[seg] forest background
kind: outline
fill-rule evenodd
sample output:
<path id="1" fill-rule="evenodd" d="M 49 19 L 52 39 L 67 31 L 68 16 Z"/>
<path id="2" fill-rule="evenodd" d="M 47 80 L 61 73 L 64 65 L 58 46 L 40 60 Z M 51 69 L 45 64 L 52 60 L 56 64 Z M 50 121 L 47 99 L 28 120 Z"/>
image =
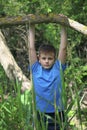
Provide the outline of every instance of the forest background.
<path id="1" fill-rule="evenodd" d="M 87 129 L 87 101 L 86 103 L 87 97 L 87 35 L 84 35 L 70 28 L 67 28 L 68 34 L 68 43 L 67 56 L 67 60 L 68 68 L 65 73 L 65 85 L 67 97 L 67 103 L 68 105 L 66 106 L 67 110 L 68 120 L 67 122 L 71 129 L 74 130 L 78 129 L 80 130 Z M 29 14 L 33 14 L 37 15 L 41 14 L 45 14 L 47 15 L 51 13 L 54 14 L 63 14 L 67 16 L 69 18 L 79 22 L 80 23 L 87 26 L 87 1 L 85 0 L 52 0 L 5 0 L 1 0 L 0 3 L 0 17 L 15 16 L 21 16 Z M 29 129 L 30 130 L 30 126 L 27 126 L 24 120 L 27 114 L 22 113 L 25 109 L 24 110 L 21 106 L 21 110 L 20 113 L 19 110 L 21 103 L 19 104 L 20 100 L 16 97 L 12 99 L 14 87 L 13 82 L 9 80 L 4 71 L 2 66 L 0 64 L 0 95 L 5 95 L 9 94 L 8 98 L 6 99 L 1 100 L 0 107 L 0 119 L 1 117 L 0 125 L 0 129 L 2 129 L 6 130 L 10 129 L 14 130 L 15 128 L 19 130 L 23 129 L 25 130 Z M 1 27 L 1 31 L 2 31 L 5 37 L 7 45 L 10 49 L 10 50 L 19 66 L 23 71 L 24 74 L 29 78 L 28 66 L 29 64 L 28 52 L 27 37 L 27 33 L 28 25 L 24 24 L 26 25 L 18 25 L 5 27 Z M 42 23 L 44 24 L 40 24 L 36 25 L 36 49 L 39 49 L 38 48 L 42 43 L 47 42 L 54 45 L 57 49 L 58 50 L 60 42 L 60 25 L 51 23 L 47 24 Z M 31 120 L 32 115 L 30 114 L 31 116 L 27 116 L 27 122 Z M 32 108 L 29 105 L 29 111 L 31 114 Z M 15 86 L 18 86 L 17 82 Z M 19 92 L 17 94 L 21 95 Z M 30 96 L 30 100 L 32 100 Z"/>

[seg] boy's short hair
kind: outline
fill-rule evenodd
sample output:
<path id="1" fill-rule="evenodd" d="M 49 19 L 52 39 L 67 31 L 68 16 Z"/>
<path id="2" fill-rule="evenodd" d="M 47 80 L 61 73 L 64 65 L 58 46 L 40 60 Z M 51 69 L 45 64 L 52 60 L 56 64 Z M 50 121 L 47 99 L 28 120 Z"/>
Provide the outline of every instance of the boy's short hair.
<path id="1" fill-rule="evenodd" d="M 40 53 L 45 52 L 50 53 L 48 52 L 53 52 L 56 58 L 56 50 L 54 46 L 52 45 L 46 44 L 42 44 L 39 48 L 39 56 L 40 54 Z"/>

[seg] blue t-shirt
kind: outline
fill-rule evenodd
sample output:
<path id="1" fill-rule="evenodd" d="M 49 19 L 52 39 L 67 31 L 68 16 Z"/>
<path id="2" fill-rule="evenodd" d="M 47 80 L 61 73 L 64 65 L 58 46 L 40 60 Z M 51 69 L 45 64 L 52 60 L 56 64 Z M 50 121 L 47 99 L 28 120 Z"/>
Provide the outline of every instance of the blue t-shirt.
<path id="1" fill-rule="evenodd" d="M 61 75 L 60 68 L 62 68 L 63 72 L 66 67 L 65 65 L 61 65 L 59 61 L 57 60 L 56 60 L 53 66 L 51 67 L 53 68 L 48 69 L 44 69 L 38 61 L 33 64 L 32 67 L 32 77 L 33 81 L 34 89 L 36 100 L 36 109 L 42 112 L 49 113 L 55 112 L 55 108 L 54 106 L 56 102 L 56 106 L 60 112 L 61 111 L 63 110 L 63 105 L 61 97 L 62 87 Z"/>

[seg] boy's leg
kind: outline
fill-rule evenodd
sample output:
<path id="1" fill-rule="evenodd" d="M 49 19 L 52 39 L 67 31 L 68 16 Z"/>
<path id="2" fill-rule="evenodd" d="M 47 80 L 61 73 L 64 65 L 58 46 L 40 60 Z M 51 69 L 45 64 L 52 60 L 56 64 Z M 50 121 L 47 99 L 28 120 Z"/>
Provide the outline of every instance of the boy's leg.
<path id="1" fill-rule="evenodd" d="M 56 122 L 55 119 L 55 113 L 47 113 L 45 114 L 49 116 L 53 119 L 47 119 L 48 123 L 48 129 L 46 130 L 60 130 L 60 123 L 58 122 L 58 118 L 56 116 Z M 64 117 L 64 112 L 59 112 L 59 117 L 62 124 L 65 120 Z M 65 130 L 65 129 L 64 128 L 64 130 Z"/>
<path id="2" fill-rule="evenodd" d="M 45 130 L 60 130 L 60 124 L 59 124 L 57 119 L 57 123 L 55 123 L 55 113 L 44 113 L 46 114 L 41 113 L 37 113 L 38 120 L 40 123 L 42 129 L 42 123 L 40 122 L 43 122 L 43 125 L 46 127 L 48 128 Z M 64 112 L 59 112 L 59 115 L 60 121 L 64 122 Z M 46 118 L 49 116 L 51 118 Z M 48 126 L 46 126 L 46 125 L 47 125 Z"/>
<path id="3" fill-rule="evenodd" d="M 55 123 L 51 123 L 49 124 L 48 125 L 48 129 L 46 130 L 60 130 L 60 127 L 57 123 L 55 127 Z"/>

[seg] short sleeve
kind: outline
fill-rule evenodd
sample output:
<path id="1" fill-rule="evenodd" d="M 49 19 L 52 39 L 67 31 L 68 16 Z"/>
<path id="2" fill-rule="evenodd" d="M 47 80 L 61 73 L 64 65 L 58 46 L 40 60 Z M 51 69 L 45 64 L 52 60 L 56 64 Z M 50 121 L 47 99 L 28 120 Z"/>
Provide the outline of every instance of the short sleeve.
<path id="1" fill-rule="evenodd" d="M 31 71 L 33 72 L 37 71 L 39 64 L 39 62 L 37 60 L 31 67 Z"/>
<path id="2" fill-rule="evenodd" d="M 66 68 L 66 64 L 60 64 L 62 63 L 58 60 L 56 60 L 56 65 L 57 65 L 64 71 Z"/>

